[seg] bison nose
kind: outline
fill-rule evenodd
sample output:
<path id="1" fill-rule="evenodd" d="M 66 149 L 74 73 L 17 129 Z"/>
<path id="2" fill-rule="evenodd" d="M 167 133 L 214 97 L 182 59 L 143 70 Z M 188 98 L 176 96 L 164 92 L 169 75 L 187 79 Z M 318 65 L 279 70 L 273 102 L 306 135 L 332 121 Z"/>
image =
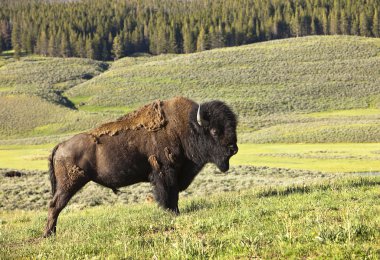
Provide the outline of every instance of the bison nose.
<path id="1" fill-rule="evenodd" d="M 229 147 L 231 155 L 235 155 L 238 151 L 238 146 L 235 144 L 231 145 Z"/>

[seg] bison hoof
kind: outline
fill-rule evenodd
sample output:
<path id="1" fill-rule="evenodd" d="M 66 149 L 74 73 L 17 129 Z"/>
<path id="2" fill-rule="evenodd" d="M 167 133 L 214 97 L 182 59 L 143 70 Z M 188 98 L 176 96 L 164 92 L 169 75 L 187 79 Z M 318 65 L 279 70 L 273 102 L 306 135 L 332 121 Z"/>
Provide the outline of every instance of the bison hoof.
<path id="1" fill-rule="evenodd" d="M 174 209 L 168 209 L 169 212 L 176 216 L 180 215 L 180 211 L 179 211 L 178 207 Z"/>
<path id="2" fill-rule="evenodd" d="M 55 236 L 56 232 L 55 234 L 55 231 L 45 231 L 44 235 L 43 233 L 43 238 L 47 238 L 53 236 Z"/>

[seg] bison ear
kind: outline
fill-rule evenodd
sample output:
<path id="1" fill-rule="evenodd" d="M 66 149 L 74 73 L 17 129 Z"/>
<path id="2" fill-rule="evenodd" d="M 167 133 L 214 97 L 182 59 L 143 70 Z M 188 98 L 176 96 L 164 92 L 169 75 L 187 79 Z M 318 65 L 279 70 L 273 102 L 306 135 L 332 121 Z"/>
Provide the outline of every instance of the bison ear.
<path id="1" fill-rule="evenodd" d="M 201 110 L 201 105 L 199 105 L 197 113 L 197 121 L 199 125 L 199 126 L 203 127 L 207 127 L 209 124 L 209 122 L 203 118 Z"/>

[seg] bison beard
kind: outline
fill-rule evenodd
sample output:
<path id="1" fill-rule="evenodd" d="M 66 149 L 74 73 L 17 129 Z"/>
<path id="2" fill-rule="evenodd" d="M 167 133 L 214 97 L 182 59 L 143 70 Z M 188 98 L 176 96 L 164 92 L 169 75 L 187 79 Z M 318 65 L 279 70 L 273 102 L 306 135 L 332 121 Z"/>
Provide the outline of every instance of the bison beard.
<path id="1" fill-rule="evenodd" d="M 66 141 L 59 144 L 54 148 L 49 159 L 49 168 L 53 197 L 49 204 L 48 218 L 44 234 L 45 238 L 55 233 L 58 215 L 74 194 L 90 181 L 95 182 L 109 188 L 116 192 L 117 188 L 140 182 L 151 182 L 156 200 L 161 207 L 179 215 L 178 202 L 179 192 L 186 189 L 206 163 L 214 163 L 223 173 L 229 169 L 229 159 L 238 152 L 236 132 L 237 121 L 235 115 L 227 105 L 220 101 L 207 102 L 200 105 L 186 98 L 178 97 L 164 101 L 156 101 L 113 122 L 107 123 L 85 133 L 79 134 Z"/>

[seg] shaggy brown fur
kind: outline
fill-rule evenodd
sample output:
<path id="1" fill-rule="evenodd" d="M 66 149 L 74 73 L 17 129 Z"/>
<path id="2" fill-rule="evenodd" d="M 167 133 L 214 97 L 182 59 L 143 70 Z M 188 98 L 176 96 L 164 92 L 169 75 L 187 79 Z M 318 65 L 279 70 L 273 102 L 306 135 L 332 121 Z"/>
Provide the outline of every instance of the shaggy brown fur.
<path id="1" fill-rule="evenodd" d="M 136 111 L 128 114 L 120 118 L 116 121 L 107 123 L 100 126 L 88 132 L 88 133 L 97 138 L 103 135 L 108 135 L 112 136 L 117 134 L 121 131 L 126 130 L 137 130 L 141 128 L 144 128 L 149 131 L 157 131 L 162 128 L 165 124 L 166 120 L 162 108 L 162 101 L 159 100 L 147 105 Z"/>

